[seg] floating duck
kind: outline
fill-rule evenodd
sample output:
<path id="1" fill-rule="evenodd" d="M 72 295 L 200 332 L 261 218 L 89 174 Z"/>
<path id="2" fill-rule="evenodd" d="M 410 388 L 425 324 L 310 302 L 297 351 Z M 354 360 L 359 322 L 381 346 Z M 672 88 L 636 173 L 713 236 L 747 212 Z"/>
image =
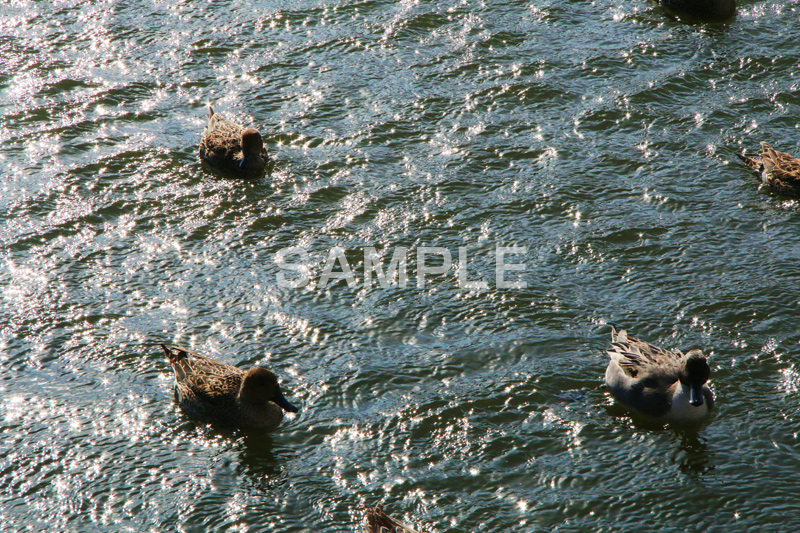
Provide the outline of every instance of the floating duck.
<path id="1" fill-rule="evenodd" d="M 379 505 L 374 508 L 367 510 L 367 525 L 363 533 L 418 533 L 417 531 L 387 515 L 383 510 L 381 505 Z"/>
<path id="2" fill-rule="evenodd" d="M 216 169 L 241 177 L 252 177 L 257 176 L 264 172 L 269 158 L 260 133 L 256 129 L 246 128 L 227 119 L 218 114 L 209 105 L 208 124 L 202 134 L 199 150 L 200 159 Z"/>
<path id="3" fill-rule="evenodd" d="M 686 15 L 700 21 L 709 22 L 720 22 L 728 20 L 732 18 L 736 11 L 736 7 L 735 0 L 660 0 L 660 4 L 672 11 L 680 15 Z"/>
<path id="4" fill-rule="evenodd" d="M 754 158 L 747 157 L 741 154 L 736 154 L 749 167 L 759 173 L 762 182 L 768 185 L 775 191 L 783 195 L 795 198 L 800 197 L 800 159 L 795 158 L 788 154 L 774 150 L 767 142 L 760 142 L 762 152 Z"/>
<path id="5" fill-rule="evenodd" d="M 607 352 L 611 359 L 605 374 L 605 381 L 613 397 L 631 410 L 652 418 L 673 421 L 695 421 L 704 418 L 714 406 L 714 395 L 707 383 L 710 376 L 710 369 L 706 357 L 700 350 L 694 349 L 684 354 L 678 350 L 669 351 L 641 340 L 629 336 L 625 330 L 617 330 L 612 327 L 612 347 Z"/>
<path id="6" fill-rule="evenodd" d="M 295 413 L 299 410 L 286 400 L 280 389 L 276 375 L 264 367 L 256 366 L 246 371 L 198 354 L 177 346 L 161 345 L 175 373 L 175 396 L 180 406 L 188 415 L 201 420 L 229 427 L 264 429 L 274 429 L 282 420 L 284 411 Z"/>

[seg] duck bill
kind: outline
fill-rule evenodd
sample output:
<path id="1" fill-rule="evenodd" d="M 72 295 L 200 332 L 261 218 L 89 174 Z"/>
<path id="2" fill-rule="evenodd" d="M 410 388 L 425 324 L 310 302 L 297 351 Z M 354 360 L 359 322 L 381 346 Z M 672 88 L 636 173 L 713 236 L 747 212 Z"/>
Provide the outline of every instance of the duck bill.
<path id="1" fill-rule="evenodd" d="M 288 402 L 280 390 L 272 401 L 284 410 L 291 413 L 298 413 L 298 408 Z"/>
<path id="2" fill-rule="evenodd" d="M 704 404 L 703 385 L 701 384 L 692 384 L 690 387 L 690 394 L 689 401 L 692 406 L 698 407 Z"/>
<path id="3" fill-rule="evenodd" d="M 244 154 L 242 159 L 239 164 L 238 167 L 243 170 L 249 168 L 250 164 L 250 157 L 246 154 Z"/>

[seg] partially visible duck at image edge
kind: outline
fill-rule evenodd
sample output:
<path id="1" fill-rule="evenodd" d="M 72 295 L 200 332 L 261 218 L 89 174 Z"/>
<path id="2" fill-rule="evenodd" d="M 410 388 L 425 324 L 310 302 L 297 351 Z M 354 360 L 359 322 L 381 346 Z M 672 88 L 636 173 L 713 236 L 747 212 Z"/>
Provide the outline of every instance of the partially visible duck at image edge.
<path id="1" fill-rule="evenodd" d="M 788 154 L 774 150 L 767 142 L 760 142 L 761 153 L 753 157 L 748 157 L 741 154 L 736 154 L 747 166 L 758 173 L 762 182 L 778 193 L 788 197 L 796 198 L 800 197 L 800 160 Z"/>
<path id="2" fill-rule="evenodd" d="M 374 508 L 367 510 L 367 523 L 363 533 L 419 533 L 407 525 L 391 517 L 384 512 L 381 505 L 378 505 Z"/>
<path id="3" fill-rule="evenodd" d="M 736 7 L 735 0 L 659 0 L 661 5 L 677 14 L 691 17 L 699 21 L 710 22 L 723 22 L 732 18 L 736 11 Z"/>

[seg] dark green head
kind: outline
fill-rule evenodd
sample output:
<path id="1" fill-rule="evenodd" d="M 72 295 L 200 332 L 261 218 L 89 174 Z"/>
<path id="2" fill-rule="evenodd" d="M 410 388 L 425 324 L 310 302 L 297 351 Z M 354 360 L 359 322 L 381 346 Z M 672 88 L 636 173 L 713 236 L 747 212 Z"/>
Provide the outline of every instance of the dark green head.
<path id="1" fill-rule="evenodd" d="M 703 393 L 703 387 L 710 378 L 710 368 L 704 354 L 697 348 L 686 353 L 683 358 L 683 367 L 680 373 L 679 378 L 683 385 L 690 387 L 690 404 L 694 406 L 698 406 L 702 405 L 704 400 Z"/>

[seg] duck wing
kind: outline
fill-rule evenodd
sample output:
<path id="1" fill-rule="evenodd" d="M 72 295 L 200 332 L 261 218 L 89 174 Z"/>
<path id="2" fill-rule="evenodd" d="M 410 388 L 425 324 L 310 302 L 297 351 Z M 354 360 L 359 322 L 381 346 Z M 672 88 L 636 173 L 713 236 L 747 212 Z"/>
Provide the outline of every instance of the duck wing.
<path id="1" fill-rule="evenodd" d="M 209 122 L 203 132 L 200 144 L 200 157 L 205 160 L 211 163 L 217 163 L 222 160 L 232 160 L 242 151 L 241 140 L 244 129 L 242 126 L 231 121 L 214 112 L 210 107 Z"/>
<path id="2" fill-rule="evenodd" d="M 161 345 L 164 350 L 176 376 L 176 386 L 184 396 L 189 393 L 204 401 L 215 403 L 225 398 L 237 396 L 245 372 L 231 365 L 226 364 L 190 351 L 182 347 Z"/>
<path id="3" fill-rule="evenodd" d="M 765 165 L 772 168 L 794 176 L 800 179 L 800 160 L 786 153 L 775 150 L 766 142 L 761 142 L 762 152 L 762 159 Z"/>
<path id="4" fill-rule="evenodd" d="M 189 388 L 195 396 L 205 402 L 213 404 L 235 402 L 240 389 L 243 374 L 195 374 L 187 376 L 180 384 L 183 388 Z"/>
<path id="5" fill-rule="evenodd" d="M 627 335 L 627 331 L 612 329 L 612 347 L 607 352 L 610 358 L 617 363 L 626 374 L 633 378 L 641 378 L 656 375 L 662 378 L 672 377 L 672 374 L 677 379 L 683 354 L 676 350 L 666 350 L 660 347 Z"/>
<path id="6" fill-rule="evenodd" d="M 800 193 L 800 160 L 788 154 L 774 150 L 767 142 L 761 142 L 763 169 L 762 180 L 767 182 L 777 192 L 791 196 L 798 196 Z"/>

